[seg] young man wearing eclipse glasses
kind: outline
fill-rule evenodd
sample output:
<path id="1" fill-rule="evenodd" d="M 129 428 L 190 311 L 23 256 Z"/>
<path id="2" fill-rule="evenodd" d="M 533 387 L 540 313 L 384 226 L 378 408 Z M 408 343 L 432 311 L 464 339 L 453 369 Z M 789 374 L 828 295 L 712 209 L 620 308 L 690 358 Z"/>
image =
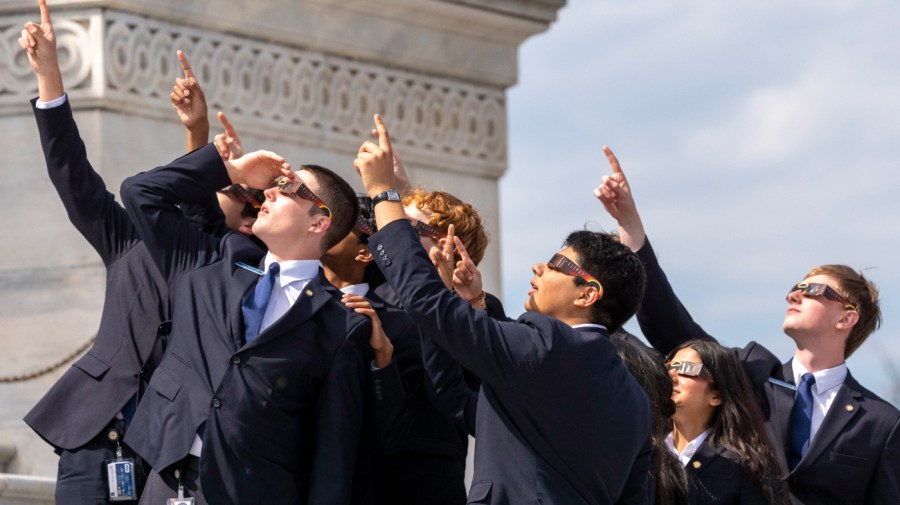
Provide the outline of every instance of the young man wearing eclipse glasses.
<path id="1" fill-rule="evenodd" d="M 609 329 L 618 327 L 633 314 L 643 290 L 644 271 L 634 254 L 608 234 L 581 231 L 570 234 L 561 253 L 567 260 L 537 264 L 525 313 L 516 321 L 496 321 L 474 306 L 463 282 L 455 282 L 456 294 L 447 289 L 419 241 L 393 188 L 390 138 L 379 116 L 375 116 L 379 143 L 365 142 L 354 162 L 373 201 L 379 231 L 369 239 L 369 246 L 387 280 L 397 292 L 405 309 L 418 324 L 423 340 L 428 337 L 483 380 L 476 417 L 475 471 L 467 502 L 471 503 L 543 503 L 547 504 L 652 503 L 653 491 L 649 481 L 650 463 L 650 407 L 645 393 L 626 369 L 609 338 Z"/>
<path id="2" fill-rule="evenodd" d="M 354 190 L 332 170 L 309 164 L 294 173 L 279 155 L 262 150 L 225 161 L 212 143 L 164 166 L 127 179 L 120 190 L 129 213 L 160 271 L 169 283 L 173 328 L 170 344 L 137 411 L 125 441 L 154 468 L 140 503 L 162 503 L 182 495 L 196 499 L 194 503 L 349 503 L 362 419 L 370 324 L 369 318 L 352 312 L 341 303 L 341 293 L 323 277 L 318 259 L 352 229 L 359 210 Z M 267 252 L 246 236 L 230 232 L 219 238 L 203 233 L 185 221 L 177 206 L 192 203 L 231 183 L 267 189 L 251 232 L 269 248 Z"/>
<path id="3" fill-rule="evenodd" d="M 900 411 L 859 384 L 850 373 L 845 361 L 879 325 L 881 318 L 876 287 L 861 274 L 844 265 L 823 265 L 813 269 L 787 292 L 788 307 L 783 322 L 783 331 L 796 342 L 793 358 L 783 363 L 756 341 L 735 350 L 751 380 L 774 445 L 779 456 L 794 503 L 839 504 L 900 503 Z M 693 339 L 715 340 L 695 322 L 675 294 L 659 264 L 645 233 L 625 176 L 612 152 L 605 148 L 612 171 L 595 191 L 605 208 L 619 223 L 621 241 L 638 254 L 646 269 L 648 280 L 645 296 L 637 315 L 643 334 L 661 352 L 668 353 L 683 342 Z"/>

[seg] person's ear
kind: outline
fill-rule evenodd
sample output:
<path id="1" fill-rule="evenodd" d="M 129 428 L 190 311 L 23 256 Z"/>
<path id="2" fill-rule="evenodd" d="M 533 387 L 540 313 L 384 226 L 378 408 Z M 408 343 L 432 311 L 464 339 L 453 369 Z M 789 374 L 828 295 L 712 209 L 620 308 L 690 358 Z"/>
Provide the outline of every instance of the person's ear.
<path id="1" fill-rule="evenodd" d="M 710 406 L 716 407 L 721 405 L 721 399 L 718 393 L 717 392 L 713 392 L 709 402 Z"/>
<path id="2" fill-rule="evenodd" d="M 859 315 L 858 311 L 854 310 L 844 310 L 841 316 L 835 324 L 835 328 L 839 330 L 851 330 L 859 320 Z"/>
<path id="3" fill-rule="evenodd" d="M 588 285 L 573 302 L 577 307 L 589 307 L 598 302 L 601 298 L 599 290 L 594 285 Z"/>
<path id="4" fill-rule="evenodd" d="M 331 219 L 323 215 L 319 215 L 309 226 L 308 231 L 313 234 L 319 234 L 324 235 L 330 227 L 332 223 Z"/>

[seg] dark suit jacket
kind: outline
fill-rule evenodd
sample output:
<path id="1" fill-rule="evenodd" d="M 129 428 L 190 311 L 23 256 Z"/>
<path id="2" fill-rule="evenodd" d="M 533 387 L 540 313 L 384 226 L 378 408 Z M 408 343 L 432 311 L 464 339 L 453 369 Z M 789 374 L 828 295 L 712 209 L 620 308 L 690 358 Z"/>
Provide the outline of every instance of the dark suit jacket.
<path id="1" fill-rule="evenodd" d="M 476 424 L 478 436 L 475 458 L 475 474 L 469 494 L 469 503 L 516 504 L 532 503 L 583 504 L 615 503 L 626 493 L 630 503 L 649 503 L 653 494 L 649 481 L 650 429 L 650 408 L 646 396 L 622 364 L 605 331 L 594 328 L 580 332 L 555 319 L 529 312 L 514 322 L 498 322 L 446 290 L 408 222 L 400 220 L 387 225 L 370 238 L 369 245 L 380 268 L 417 324 L 423 338 L 434 338 L 454 359 L 483 379 Z"/>
<path id="2" fill-rule="evenodd" d="M 689 489 L 689 504 L 694 505 L 765 505 L 769 504 L 760 488 L 752 483 L 748 469 L 741 463 L 737 454 L 721 447 L 712 445 L 708 438 L 700 446 L 685 468 L 688 477 Z"/>
<path id="3" fill-rule="evenodd" d="M 788 476 L 787 480 L 794 503 L 817 504 L 873 504 L 900 503 L 900 412 L 890 404 L 860 385 L 849 372 L 802 461 Z M 647 289 L 637 318 L 647 340 L 664 354 L 689 339 L 714 340 L 691 317 L 674 293 L 648 241 L 638 253 L 647 272 Z M 769 379 L 794 384 L 791 361 L 782 364 L 769 350 L 755 342 L 750 342 L 746 347 L 735 350 L 751 380 L 775 448 L 782 457 L 781 464 L 785 469 L 790 440 L 789 422 L 795 395 L 794 389 L 777 384 Z"/>
<path id="4" fill-rule="evenodd" d="M 175 210 L 178 203 L 195 201 L 229 183 L 221 158 L 211 144 L 162 167 L 125 180 L 121 196 L 155 261 L 170 283 L 173 329 L 169 347 L 152 380 L 125 440 L 157 470 L 162 470 L 186 457 L 197 429 L 204 425 L 200 470 L 203 493 L 210 503 L 348 503 L 361 424 L 365 370 L 364 350 L 371 331 L 368 318 L 354 313 L 340 303 L 340 292 L 319 275 L 304 288 L 304 292 L 288 312 L 249 343 L 243 344 L 242 298 L 255 285 L 258 275 L 235 264 L 241 262 L 256 266 L 262 262 L 263 252 L 251 240 L 234 232 L 218 238 L 199 232 Z"/>
<path id="5" fill-rule="evenodd" d="M 106 269 L 106 290 L 103 311 L 95 342 L 87 353 L 74 363 L 25 417 L 25 422 L 43 438 L 58 449 L 73 450 L 82 446 L 99 434 L 138 392 L 142 381 L 145 385 L 161 355 L 169 324 L 160 324 L 168 319 L 168 300 L 165 280 L 159 273 L 124 208 L 118 204 L 90 164 L 68 102 L 53 109 L 34 109 L 49 176 L 73 224 L 98 253 Z M 91 336 L 85 332 L 73 336 L 72 345 Z"/>

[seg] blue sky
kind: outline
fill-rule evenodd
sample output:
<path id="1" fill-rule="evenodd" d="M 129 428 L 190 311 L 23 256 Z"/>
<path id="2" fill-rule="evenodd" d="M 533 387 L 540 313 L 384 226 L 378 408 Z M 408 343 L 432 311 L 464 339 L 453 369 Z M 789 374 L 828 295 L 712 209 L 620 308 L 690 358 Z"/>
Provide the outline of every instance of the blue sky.
<path id="1" fill-rule="evenodd" d="M 852 375 L 872 390 L 900 405 L 900 251 L 900 50 L 896 29 L 900 3 L 835 1 L 754 3 L 570 0 L 548 32 L 528 39 L 520 49 L 520 83 L 508 92 L 510 168 L 501 183 L 501 236 L 504 300 L 509 313 L 518 313 L 529 287 L 530 265 L 550 257 L 568 232 L 586 225 L 593 229 L 616 230 L 616 225 L 590 193 L 609 169 L 600 148 L 607 144 L 616 152 L 631 183 L 647 232 L 679 296 L 704 328 L 728 346 L 759 340 L 785 360 L 791 356 L 794 344 L 781 331 L 787 289 L 818 263 L 844 263 L 863 270 L 880 287 L 884 324 L 848 362 Z M 626 327 L 639 335 L 636 322 Z"/>

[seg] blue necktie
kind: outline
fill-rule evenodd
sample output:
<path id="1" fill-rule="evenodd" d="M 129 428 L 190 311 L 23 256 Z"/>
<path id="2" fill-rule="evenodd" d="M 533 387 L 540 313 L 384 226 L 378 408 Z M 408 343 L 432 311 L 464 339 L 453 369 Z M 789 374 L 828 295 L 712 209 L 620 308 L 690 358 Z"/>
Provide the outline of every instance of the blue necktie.
<path id="1" fill-rule="evenodd" d="M 811 388 L 816 381 L 812 373 L 806 373 L 802 375 L 794 405 L 790 416 L 791 436 L 791 451 L 789 464 L 791 471 L 795 468 L 809 448 L 810 440 L 813 403 Z"/>
<path id="2" fill-rule="evenodd" d="M 278 263 L 272 263 L 264 276 L 259 279 L 252 293 L 243 300 L 242 305 L 242 310 L 245 328 L 244 333 L 244 339 L 245 343 L 249 343 L 258 336 L 262 322 L 276 278 L 280 268 Z"/>

